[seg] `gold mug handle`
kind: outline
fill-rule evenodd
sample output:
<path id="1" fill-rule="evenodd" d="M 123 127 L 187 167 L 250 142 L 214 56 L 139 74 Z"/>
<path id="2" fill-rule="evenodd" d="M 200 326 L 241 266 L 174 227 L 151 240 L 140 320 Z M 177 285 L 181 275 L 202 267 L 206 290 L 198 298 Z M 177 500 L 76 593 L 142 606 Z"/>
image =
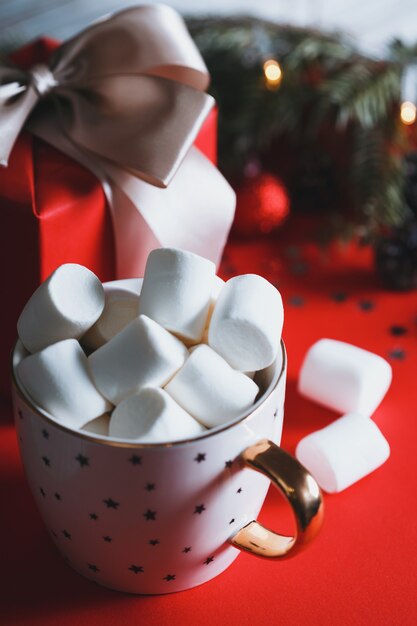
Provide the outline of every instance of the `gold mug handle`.
<path id="1" fill-rule="evenodd" d="M 244 450 L 240 457 L 244 464 L 268 477 L 289 502 L 295 517 L 296 525 L 296 534 L 292 536 L 280 535 L 264 527 L 256 521 L 251 521 L 234 534 L 230 541 L 236 548 L 264 558 L 279 559 L 295 556 L 313 540 L 322 526 L 324 507 L 322 493 L 318 484 L 308 471 L 292 456 L 269 440 L 264 439 Z"/>

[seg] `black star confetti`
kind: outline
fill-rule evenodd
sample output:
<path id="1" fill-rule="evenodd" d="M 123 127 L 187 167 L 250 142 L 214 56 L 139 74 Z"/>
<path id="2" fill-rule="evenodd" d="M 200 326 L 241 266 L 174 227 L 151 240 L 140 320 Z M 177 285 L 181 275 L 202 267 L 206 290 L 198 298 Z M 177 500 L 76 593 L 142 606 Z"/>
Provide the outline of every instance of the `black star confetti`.
<path id="1" fill-rule="evenodd" d="M 75 460 L 79 462 L 81 468 L 82 467 L 89 466 L 89 458 L 79 453 L 75 458 Z"/>
<path id="2" fill-rule="evenodd" d="M 230 469 L 232 467 L 233 461 L 231 460 L 229 460 L 225 462 L 225 468 Z"/>
<path id="3" fill-rule="evenodd" d="M 159 544 L 160 543 L 158 539 L 151 539 L 150 541 L 149 539 L 149 544 L 153 546 L 155 546 Z"/>
<path id="4" fill-rule="evenodd" d="M 115 501 L 110 497 L 102 501 L 106 504 L 107 508 L 117 509 L 119 507 L 120 503 L 116 501 Z"/>
<path id="5" fill-rule="evenodd" d="M 149 509 L 143 514 L 147 521 L 156 519 L 156 512 Z"/>
<path id="6" fill-rule="evenodd" d="M 208 557 L 207 558 L 204 562 L 205 565 L 207 565 L 214 561 L 214 557 L 212 556 Z"/>
<path id="7" fill-rule="evenodd" d="M 177 575 L 167 574 L 163 579 L 163 580 L 170 581 L 175 580 L 176 576 Z"/>
<path id="8" fill-rule="evenodd" d="M 406 327 L 398 325 L 394 325 L 389 328 L 389 330 L 390 334 L 394 336 L 402 336 L 406 334 L 407 334 L 408 330 Z"/>
<path id="9" fill-rule="evenodd" d="M 238 488 L 237 492 L 236 493 L 240 494 L 242 492 L 242 488 Z"/>
<path id="10" fill-rule="evenodd" d="M 336 302 L 338 303 L 342 303 L 346 301 L 347 297 L 347 294 L 343 292 L 336 292 L 331 294 L 331 299 Z"/>
<path id="11" fill-rule="evenodd" d="M 204 504 L 200 504 L 202 505 L 196 505 L 195 507 L 194 514 L 200 514 L 204 511 L 206 510 Z"/>
<path id="12" fill-rule="evenodd" d="M 60 501 L 61 500 L 61 496 L 60 495 L 58 492 L 55 492 L 54 496 L 56 500 Z"/>
<path id="13" fill-rule="evenodd" d="M 404 360 L 406 357 L 406 353 L 403 349 L 399 348 L 395 348 L 389 352 L 388 355 L 389 358 L 395 360 Z"/>
<path id="14" fill-rule="evenodd" d="M 46 429 L 42 429 L 42 435 L 45 439 L 49 439 L 49 433 Z"/>
<path id="15" fill-rule="evenodd" d="M 92 520 L 96 520 L 98 519 L 98 515 L 95 513 L 90 513 L 89 516 Z"/>
<path id="16" fill-rule="evenodd" d="M 41 486 L 39 490 L 41 494 L 44 498 L 46 495 L 46 494 L 43 488 Z"/>
<path id="17" fill-rule="evenodd" d="M 147 483 L 145 487 L 146 490 L 149 491 L 154 491 L 156 487 L 155 484 L 156 483 Z"/>
<path id="18" fill-rule="evenodd" d="M 144 572 L 143 566 L 138 566 L 134 564 L 132 564 L 128 569 L 134 573 L 134 574 L 143 573 L 143 570 Z"/>
<path id="19" fill-rule="evenodd" d="M 103 536 L 103 540 L 108 543 L 110 543 L 112 541 L 112 537 L 111 537 L 107 535 L 105 536 Z"/>
<path id="20" fill-rule="evenodd" d="M 373 301 L 369 300 L 360 300 L 358 304 L 359 307 L 361 311 L 367 312 L 373 310 L 375 307 L 375 305 Z"/>
<path id="21" fill-rule="evenodd" d="M 300 262 L 293 263 L 291 267 L 290 266 L 290 270 L 292 274 L 301 276 L 306 274 L 308 270 L 308 264 L 304 262 L 300 261 Z"/>
<path id="22" fill-rule="evenodd" d="M 50 467 L 50 459 L 48 457 L 44 456 L 42 456 L 42 460 L 44 463 L 46 467 Z"/>
<path id="23" fill-rule="evenodd" d="M 67 530 L 63 530 L 62 533 L 66 539 L 72 540 L 71 539 L 71 535 Z"/>
<path id="24" fill-rule="evenodd" d="M 129 458 L 129 462 L 133 465 L 136 466 L 136 465 L 140 465 L 142 460 L 141 457 L 135 454 L 134 454 Z"/>
<path id="25" fill-rule="evenodd" d="M 194 459 L 197 463 L 201 463 L 201 462 L 205 461 L 206 455 L 205 453 L 198 453 L 196 457 Z"/>
<path id="26" fill-rule="evenodd" d="M 96 573 L 100 571 L 98 567 L 94 564 L 92 564 L 88 563 L 88 567 L 92 572 Z"/>
<path id="27" fill-rule="evenodd" d="M 288 301 L 290 305 L 296 307 L 300 307 L 304 306 L 304 299 L 303 297 L 298 295 L 293 295 L 295 296 L 291 296 Z"/>
<path id="28" fill-rule="evenodd" d="M 189 546 L 187 547 L 186 547 L 181 551 L 184 553 L 188 553 L 190 552 L 192 548 Z"/>
<path id="29" fill-rule="evenodd" d="M 229 523 L 230 524 L 234 523 L 235 522 L 235 518 L 232 518 Z"/>

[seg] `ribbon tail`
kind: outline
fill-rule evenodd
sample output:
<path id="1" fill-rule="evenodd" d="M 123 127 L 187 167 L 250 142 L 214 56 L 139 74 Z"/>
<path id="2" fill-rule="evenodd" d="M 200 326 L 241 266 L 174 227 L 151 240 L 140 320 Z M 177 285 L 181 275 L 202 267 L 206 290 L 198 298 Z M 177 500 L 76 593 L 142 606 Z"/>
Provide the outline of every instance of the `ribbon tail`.
<path id="1" fill-rule="evenodd" d="M 0 165 L 6 167 L 13 147 L 29 115 L 38 101 L 39 98 L 35 90 L 31 87 L 24 87 L 18 81 L 0 86 Z M 3 74 L 0 68 L 0 79 Z"/>

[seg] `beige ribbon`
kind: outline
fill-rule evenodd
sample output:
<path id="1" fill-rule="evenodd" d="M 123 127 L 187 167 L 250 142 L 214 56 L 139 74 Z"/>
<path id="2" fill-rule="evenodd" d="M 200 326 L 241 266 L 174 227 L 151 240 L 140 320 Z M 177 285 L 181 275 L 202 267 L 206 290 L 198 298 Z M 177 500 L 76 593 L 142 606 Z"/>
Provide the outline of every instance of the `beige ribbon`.
<path id="1" fill-rule="evenodd" d="M 137 254 L 138 245 L 145 251 L 159 245 L 173 245 L 173 240 L 218 262 L 233 216 L 235 195 L 214 167 L 191 147 L 202 124 L 214 102 L 203 90 L 207 87 L 209 78 L 206 67 L 181 18 L 173 9 L 161 4 L 128 9 L 97 22 L 56 49 L 47 65 L 39 64 L 27 72 L 8 66 L 0 66 L 0 164 L 6 166 L 13 146 L 23 126 L 88 167 L 100 179 L 107 194 L 114 222 L 118 276 L 138 275 L 143 269 L 143 253 Z M 217 206 L 208 207 L 204 189 L 199 190 L 194 198 L 184 198 L 184 173 L 167 194 L 166 189 L 184 160 L 188 181 L 195 193 L 196 183 L 212 185 L 208 195 Z M 164 207 L 164 211 L 152 210 L 152 203 Z M 179 210 L 184 221 L 176 219 Z M 143 245 L 145 237 L 150 245 Z M 172 225 L 167 234 L 167 223 Z"/>

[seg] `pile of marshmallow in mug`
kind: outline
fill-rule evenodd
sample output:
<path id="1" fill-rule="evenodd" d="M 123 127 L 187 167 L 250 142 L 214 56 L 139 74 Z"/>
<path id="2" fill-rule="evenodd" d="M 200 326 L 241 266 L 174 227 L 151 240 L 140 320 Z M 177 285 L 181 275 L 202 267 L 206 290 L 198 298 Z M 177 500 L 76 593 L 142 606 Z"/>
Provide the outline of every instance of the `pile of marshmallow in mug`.
<path id="1" fill-rule="evenodd" d="M 24 308 L 18 321 L 19 338 L 29 354 L 17 366 L 17 377 L 35 404 L 69 428 L 88 431 L 104 437 L 128 439 L 143 443 L 164 443 L 193 438 L 244 413 L 252 406 L 260 391 L 256 381 L 256 372 L 274 363 L 279 349 L 283 322 L 283 306 L 279 291 L 261 276 L 251 274 L 236 276 L 225 283 L 217 276 L 213 262 L 187 251 L 163 247 L 149 253 L 144 278 L 103 284 L 89 269 L 77 264 L 63 264 L 36 290 Z M 383 397 L 391 381 L 391 368 L 381 357 L 341 342 L 322 340 L 310 349 L 302 366 L 299 389 L 307 396 L 337 410 L 347 406 L 356 413 L 344 416 L 329 426 L 306 437 L 297 447 L 297 455 L 326 491 L 340 491 L 383 463 L 389 455 L 388 444 L 374 423 L 368 417 Z"/>

